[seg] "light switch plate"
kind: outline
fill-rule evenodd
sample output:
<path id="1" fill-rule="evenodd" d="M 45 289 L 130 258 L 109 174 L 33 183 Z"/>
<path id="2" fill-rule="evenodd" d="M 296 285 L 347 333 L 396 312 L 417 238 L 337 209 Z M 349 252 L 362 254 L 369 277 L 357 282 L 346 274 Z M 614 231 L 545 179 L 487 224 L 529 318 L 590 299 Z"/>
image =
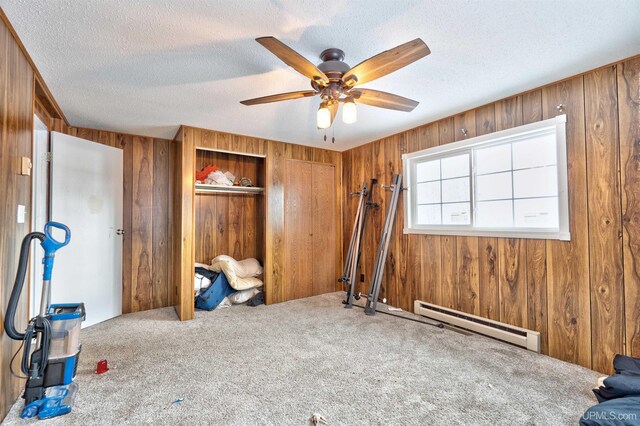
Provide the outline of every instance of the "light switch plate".
<path id="1" fill-rule="evenodd" d="M 23 224 L 25 223 L 26 215 L 26 209 L 24 205 L 18 205 L 17 214 L 17 223 L 19 224 Z"/>

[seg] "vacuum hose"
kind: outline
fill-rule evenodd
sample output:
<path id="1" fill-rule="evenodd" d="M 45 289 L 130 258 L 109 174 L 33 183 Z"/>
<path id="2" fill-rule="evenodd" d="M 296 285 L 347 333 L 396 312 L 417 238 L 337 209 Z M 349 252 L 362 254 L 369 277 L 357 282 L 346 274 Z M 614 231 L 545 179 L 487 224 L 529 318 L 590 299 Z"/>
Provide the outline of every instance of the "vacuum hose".
<path id="1" fill-rule="evenodd" d="M 44 233 L 40 232 L 31 232 L 25 236 L 22 242 L 17 273 L 7 309 L 5 317 L 4 326 L 6 332 L 9 337 L 14 340 L 24 340 L 25 333 L 19 333 L 15 327 L 15 316 L 26 275 L 29 258 L 30 244 L 33 239 L 37 239 L 43 242 L 46 237 Z"/>

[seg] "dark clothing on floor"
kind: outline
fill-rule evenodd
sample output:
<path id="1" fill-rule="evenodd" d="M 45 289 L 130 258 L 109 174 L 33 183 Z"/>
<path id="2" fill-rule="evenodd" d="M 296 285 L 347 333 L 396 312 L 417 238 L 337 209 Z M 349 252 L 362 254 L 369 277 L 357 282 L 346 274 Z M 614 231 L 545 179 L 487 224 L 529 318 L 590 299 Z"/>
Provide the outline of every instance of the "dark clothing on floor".
<path id="1" fill-rule="evenodd" d="M 585 412 L 580 420 L 580 426 L 623 426 L 640 425 L 640 359 L 617 354 L 613 361 L 615 374 L 605 379 L 603 385 L 593 391 L 600 404 L 593 406 Z"/>
<path id="2" fill-rule="evenodd" d="M 265 303 L 265 298 L 264 293 L 265 292 L 261 291 L 253 297 L 247 301 L 247 306 L 256 306 L 261 305 Z"/>
<path id="3" fill-rule="evenodd" d="M 622 355 L 616 355 L 613 362 L 615 374 L 609 377 L 604 380 L 604 385 L 597 389 L 594 389 L 594 393 L 599 402 L 603 402 L 607 400 L 628 396 L 640 396 L 640 359 L 638 359 Z"/>

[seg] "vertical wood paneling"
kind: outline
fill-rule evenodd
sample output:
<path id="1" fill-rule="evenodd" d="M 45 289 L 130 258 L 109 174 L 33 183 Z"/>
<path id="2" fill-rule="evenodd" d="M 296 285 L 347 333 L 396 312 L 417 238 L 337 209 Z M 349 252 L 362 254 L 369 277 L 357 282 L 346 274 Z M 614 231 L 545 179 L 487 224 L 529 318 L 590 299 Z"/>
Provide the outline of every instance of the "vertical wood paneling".
<path id="1" fill-rule="evenodd" d="M 122 284 L 122 309 L 123 313 L 128 313 L 133 312 L 133 294 L 132 290 L 133 264 L 132 254 L 133 248 L 132 242 L 134 237 L 132 218 L 133 204 L 134 197 L 133 192 L 134 162 L 133 164 L 133 138 L 129 136 L 120 136 L 120 143 L 123 150 L 123 229 L 126 231 L 123 237 Z M 84 139 L 95 140 L 88 135 Z M 73 132 L 79 129 L 72 129 Z"/>
<path id="2" fill-rule="evenodd" d="M 335 279 L 333 286 L 334 290 L 340 290 L 341 286 L 337 281 L 337 277 L 341 274 L 343 262 L 343 250 L 341 250 L 341 246 L 342 242 L 347 240 L 348 236 L 343 236 L 343 214 L 342 207 L 345 200 L 343 196 L 343 191 L 342 170 L 343 166 L 342 159 L 342 154 L 339 152 L 325 152 L 324 162 L 329 161 L 334 165 L 334 183 L 335 187 L 334 206 L 335 210 L 334 214 L 336 226 L 335 243 L 336 248 L 335 253 L 335 269 L 336 267 Z"/>
<path id="3" fill-rule="evenodd" d="M 384 214 L 379 208 L 369 210 L 365 231 L 362 242 L 363 245 L 360 260 L 360 274 L 365 276 L 357 285 L 355 291 L 367 292 L 372 276 L 373 265 L 375 261 L 375 254 L 365 252 L 364 247 L 374 247 L 379 237 L 379 230 L 372 231 L 375 227 L 375 223 Z M 369 188 L 371 178 L 380 179 L 375 173 L 372 155 L 355 155 L 351 166 L 355 168 L 351 173 L 354 179 L 359 180 L 359 184 L 354 180 L 354 184 L 353 188 L 361 187 L 365 179 Z M 379 202 L 382 192 L 379 183 L 368 190 L 372 191 L 372 202 Z M 352 208 L 350 218 L 352 225 L 357 210 L 358 196 L 350 197 Z"/>
<path id="4" fill-rule="evenodd" d="M 153 148 L 153 181 L 152 244 L 152 266 L 153 270 L 152 277 L 153 282 L 152 287 L 153 295 L 152 306 L 167 306 L 169 298 L 169 243 L 170 233 L 169 222 L 170 201 L 169 197 L 170 191 L 170 186 L 169 164 L 171 141 L 165 140 L 155 140 Z"/>
<path id="5" fill-rule="evenodd" d="M 312 164 L 305 161 L 287 160 L 285 168 L 285 192 L 284 196 L 285 236 L 286 244 L 284 265 L 287 279 L 285 294 L 285 300 L 289 300 L 312 296 L 313 266 L 313 250 L 314 246 L 313 233 L 313 215 L 309 214 L 313 208 L 313 193 L 309 190 L 312 186 Z"/>
<path id="6" fill-rule="evenodd" d="M 441 254 L 442 266 L 441 270 L 442 276 L 442 305 L 449 308 L 457 308 L 456 304 L 458 283 L 458 261 L 456 245 L 456 237 L 452 236 L 441 236 Z M 454 119 L 451 118 L 438 121 L 439 137 L 439 144 L 443 145 L 454 141 Z"/>
<path id="7" fill-rule="evenodd" d="M 479 272 L 478 241 L 478 237 L 473 237 L 457 236 L 456 241 L 457 270 L 458 278 L 455 302 L 456 309 L 472 314 L 478 315 L 480 313 L 478 297 L 479 291 Z M 476 136 L 476 130 L 475 111 L 470 111 L 454 116 L 455 140 L 458 141 Z M 464 128 L 466 135 L 462 132 Z"/>
<path id="8" fill-rule="evenodd" d="M 313 252 L 312 259 L 312 294 L 316 295 L 334 291 L 336 279 L 338 273 L 335 252 L 326 248 L 336 247 L 336 240 L 338 223 L 335 215 L 336 201 L 335 176 L 335 166 L 313 163 L 311 167 L 311 188 L 312 202 L 311 211 Z M 292 284 L 290 280 L 288 284 Z"/>
<path id="9" fill-rule="evenodd" d="M 135 137 L 133 143 L 133 163 L 139 166 L 133 177 L 132 193 L 134 198 L 132 206 L 132 270 L 133 274 L 132 281 L 132 291 L 133 295 L 132 310 L 137 311 L 150 309 L 152 305 L 153 293 L 152 271 L 153 267 L 153 178 L 153 141 L 148 138 L 139 138 Z"/>
<path id="10" fill-rule="evenodd" d="M 512 238 L 501 238 L 499 241 L 499 246 L 498 250 L 500 258 L 499 262 L 500 268 L 499 282 L 500 290 L 500 321 L 517 326 L 527 328 L 527 292 L 526 281 L 525 244 L 523 240 Z"/>
<path id="11" fill-rule="evenodd" d="M 590 260 L 592 368 L 596 370 L 614 372 L 610 361 L 616 353 L 623 353 L 624 327 L 624 301 L 622 251 L 622 223 L 619 161 L 617 100 L 616 67 L 612 66 L 584 75 L 587 162 L 589 239 Z"/>
<path id="12" fill-rule="evenodd" d="M 415 292 L 417 300 L 425 300 L 432 303 L 438 304 L 442 304 L 442 244 L 440 236 L 430 235 L 422 235 L 410 234 L 409 239 L 410 255 L 411 259 L 409 267 L 414 270 L 414 282 L 417 287 Z M 433 124 L 419 127 L 417 131 L 417 145 L 414 150 L 409 147 L 409 152 L 416 151 L 439 145 L 439 132 L 437 122 Z M 400 210 L 397 214 L 403 214 Z"/>
<path id="13" fill-rule="evenodd" d="M 178 313 L 180 302 L 180 293 L 182 285 L 182 207 L 181 199 L 182 195 L 182 183 L 181 179 L 182 173 L 182 143 L 175 141 L 173 142 L 172 171 L 172 176 L 173 180 L 172 191 L 173 204 L 172 205 L 172 218 L 171 227 L 172 233 L 171 268 L 170 297 L 171 304 Z M 182 128 L 180 131 L 180 138 L 183 134 Z"/>
<path id="14" fill-rule="evenodd" d="M 623 233 L 624 284 L 626 348 L 626 354 L 640 358 L 640 57 L 617 64 L 617 72 L 620 143 L 620 158 L 622 194 Z"/>
<path id="15" fill-rule="evenodd" d="M 195 262 L 195 229 L 193 225 L 195 221 L 195 197 L 194 193 L 195 171 L 195 156 L 197 143 L 202 137 L 202 131 L 199 129 L 183 128 L 181 154 L 179 160 L 181 169 L 178 198 L 181 202 L 180 233 L 180 239 L 179 264 L 184 266 L 180 269 L 180 277 L 176 310 L 181 321 L 194 319 L 193 280 L 193 266 Z M 184 265 L 190 265 L 186 269 Z"/>
<path id="16" fill-rule="evenodd" d="M 541 352 L 548 355 L 548 334 L 547 330 L 548 322 L 547 287 L 546 260 L 546 242 L 543 240 L 526 240 L 527 252 L 527 320 L 528 328 L 537 331 L 541 333 Z M 525 94 L 521 96 L 522 100 L 522 124 L 528 124 L 542 120 L 542 90 L 537 90 Z"/>
<path id="17" fill-rule="evenodd" d="M 569 201 L 571 242 L 552 240 L 547 241 L 547 281 L 549 324 L 548 330 L 549 340 L 549 354 L 554 357 L 588 367 L 591 367 L 591 339 L 589 273 L 589 233 L 587 213 L 587 192 L 583 77 L 581 76 L 542 89 L 543 107 L 543 118 L 550 118 L 563 113 L 567 113 L 567 143 L 568 157 Z"/>
<path id="18" fill-rule="evenodd" d="M 527 310 L 526 241 L 517 239 L 507 239 L 501 238 L 496 241 L 497 245 L 499 288 L 498 294 L 499 298 L 499 305 L 498 320 L 517 326 L 527 327 Z M 512 97 L 496 103 L 496 130 L 502 130 L 522 125 L 522 97 Z"/>
<path id="19" fill-rule="evenodd" d="M 227 226 L 229 242 L 228 254 L 237 259 L 244 258 L 242 243 L 245 225 L 243 214 L 244 207 L 242 197 L 228 197 L 228 222 Z M 228 170 L 238 177 L 244 176 L 243 171 L 243 160 L 238 156 L 231 156 L 232 161 L 229 165 Z M 234 135 L 232 141 L 231 150 L 235 152 L 244 152 L 244 137 L 240 136 Z"/>
<path id="20" fill-rule="evenodd" d="M 32 145 L 34 96 L 34 74 L 22 52 L 5 25 L 0 22 L 0 174 L 1 178 L 0 195 L 2 202 L 0 209 L 0 301 L 4 313 L 8 303 L 16 272 L 21 241 L 29 231 L 31 203 L 31 178 L 19 175 L 18 156 L 32 157 Z M 18 348 L 19 343 L 11 340 L 1 328 L 0 346 L 0 418 L 4 416 L 20 393 L 23 381 L 11 376 L 9 365 L 12 356 Z M 16 328 L 25 329 L 28 312 L 27 284 L 25 285 L 16 314 Z M 25 224 L 17 224 L 14 216 L 18 204 L 26 206 L 27 217 Z"/>
<path id="21" fill-rule="evenodd" d="M 268 141 L 267 148 L 267 158 L 265 195 L 269 201 L 266 208 L 266 239 L 265 274 L 265 278 L 269 277 L 271 289 L 265 293 L 266 303 L 276 303 L 286 300 L 285 289 L 285 282 L 284 259 L 285 254 L 284 235 L 284 196 L 285 174 L 285 153 L 283 144 Z"/>
<path id="22" fill-rule="evenodd" d="M 499 273 L 498 239 L 494 238 L 480 237 L 478 241 L 479 271 L 479 314 L 485 317 L 495 320 L 499 320 L 499 285 L 498 281 Z M 476 134 L 479 136 L 495 132 L 496 128 L 496 111 L 501 114 L 496 105 L 491 104 L 476 110 Z"/>
<path id="23" fill-rule="evenodd" d="M 352 151 L 345 151 L 342 156 L 342 162 L 344 166 L 342 169 L 342 187 L 338 199 L 344 202 L 342 211 L 343 215 L 342 222 L 344 226 L 343 232 L 345 233 L 344 237 L 342 240 L 342 252 L 346 255 L 349 245 L 353 224 L 354 216 L 352 216 L 352 202 L 349 194 L 351 191 L 350 187 L 351 177 L 351 166 L 350 164 Z M 336 288 L 341 289 L 341 285 Z M 342 269 L 339 273 L 342 274 Z"/>
<path id="24" fill-rule="evenodd" d="M 395 265 L 396 294 L 397 306 L 405 310 L 411 310 L 415 299 L 413 288 L 413 269 L 409 269 L 408 258 L 402 254 L 410 251 L 409 236 L 404 234 L 404 198 L 400 192 L 396 213 L 396 218 L 393 231 L 394 237 L 394 245 L 393 258 Z M 406 132 L 398 135 L 397 142 L 392 160 L 396 166 L 395 167 L 394 173 L 402 173 L 402 155 L 408 151 L 408 146 L 410 139 L 415 138 L 415 132 Z M 402 185 L 404 188 L 405 184 L 403 181 Z"/>

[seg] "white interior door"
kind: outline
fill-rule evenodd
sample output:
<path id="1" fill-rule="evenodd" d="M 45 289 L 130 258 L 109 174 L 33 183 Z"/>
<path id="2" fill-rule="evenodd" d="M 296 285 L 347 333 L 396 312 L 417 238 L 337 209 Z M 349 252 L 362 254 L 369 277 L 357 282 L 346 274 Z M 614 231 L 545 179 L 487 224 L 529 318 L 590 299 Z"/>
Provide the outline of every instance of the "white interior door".
<path id="1" fill-rule="evenodd" d="M 51 303 L 84 302 L 87 316 L 83 325 L 88 326 L 122 314 L 122 237 L 117 231 L 122 229 L 123 177 L 123 152 L 119 149 L 52 131 L 51 190 L 50 198 L 51 208 L 51 220 L 67 225 L 71 231 L 71 242 L 56 254 L 52 278 Z"/>

